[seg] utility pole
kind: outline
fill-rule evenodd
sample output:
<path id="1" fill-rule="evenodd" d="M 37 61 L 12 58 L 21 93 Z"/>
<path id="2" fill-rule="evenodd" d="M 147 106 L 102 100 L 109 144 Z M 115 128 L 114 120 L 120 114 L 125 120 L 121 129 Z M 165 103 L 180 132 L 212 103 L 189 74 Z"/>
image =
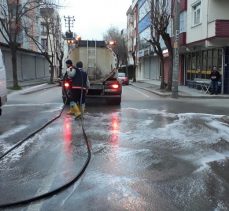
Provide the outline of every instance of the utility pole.
<path id="1" fill-rule="evenodd" d="M 72 33 L 71 28 L 73 28 L 75 20 L 74 16 L 70 17 L 72 16 L 64 16 L 65 23 L 65 27 L 69 29 L 67 30 L 69 31 L 65 32 L 65 40 L 67 40 L 68 46 L 68 50 L 70 50 L 70 45 L 73 45 L 75 42 L 75 40 L 73 36 L 73 31 Z"/>
<path id="2" fill-rule="evenodd" d="M 74 16 L 70 17 L 72 16 L 64 16 L 65 23 L 65 27 L 69 28 L 68 29 L 68 32 L 71 32 L 71 28 L 73 28 L 75 20 Z"/>
<path id="3" fill-rule="evenodd" d="M 180 1 L 178 0 L 174 0 L 174 12 L 175 12 L 173 20 L 173 29 L 174 39 L 173 56 L 173 65 L 172 90 L 172 97 L 174 98 L 178 98 L 178 82 L 179 64 L 179 32 L 180 32 L 179 28 L 179 24 L 180 18 L 179 20 L 180 14 L 179 15 L 180 11 L 179 9 L 180 5 L 179 6 Z"/>

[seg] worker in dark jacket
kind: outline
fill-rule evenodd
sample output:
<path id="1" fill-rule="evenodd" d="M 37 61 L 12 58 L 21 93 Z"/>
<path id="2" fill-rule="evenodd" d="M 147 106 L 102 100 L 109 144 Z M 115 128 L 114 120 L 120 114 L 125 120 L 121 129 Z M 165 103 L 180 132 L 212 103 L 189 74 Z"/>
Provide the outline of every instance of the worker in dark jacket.
<path id="1" fill-rule="evenodd" d="M 76 69 L 73 65 L 73 64 L 72 60 L 68 59 L 65 63 L 66 63 L 67 69 L 65 74 L 64 75 L 64 80 L 68 79 L 68 80 L 72 81 L 72 79 L 75 75 Z M 70 110 L 66 113 L 70 115 L 75 115 L 75 111 L 74 106 L 75 105 L 74 101 L 72 97 L 72 90 L 69 89 L 67 92 L 69 93 L 67 93 L 69 100 L 70 98 Z"/>
<path id="2" fill-rule="evenodd" d="M 85 107 L 85 97 L 89 87 L 90 86 L 87 73 L 81 68 L 83 68 L 83 64 L 80 60 L 79 62 L 77 62 L 75 70 L 76 70 L 75 73 L 74 77 L 72 77 L 72 89 L 71 94 L 72 92 L 72 97 L 73 103 L 72 101 L 73 107 L 73 108 L 76 118 L 79 118 L 84 111 Z"/>
<path id="3" fill-rule="evenodd" d="M 212 90 L 211 94 L 216 94 L 217 96 L 218 92 L 218 83 L 220 79 L 220 77 L 221 77 L 219 72 L 216 67 L 217 66 L 213 66 L 213 69 L 210 75 L 211 82 L 211 86 Z"/>

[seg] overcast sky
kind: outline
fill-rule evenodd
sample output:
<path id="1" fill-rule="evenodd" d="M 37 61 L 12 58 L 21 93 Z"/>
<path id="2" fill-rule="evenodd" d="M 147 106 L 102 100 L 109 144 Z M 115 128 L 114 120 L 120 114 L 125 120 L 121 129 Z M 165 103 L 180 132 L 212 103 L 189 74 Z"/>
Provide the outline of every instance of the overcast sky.
<path id="1" fill-rule="evenodd" d="M 62 9 L 60 11 L 61 16 L 75 16 L 74 28 L 71 30 L 82 37 L 82 39 L 86 39 L 103 40 L 103 34 L 106 33 L 107 29 L 112 26 L 117 27 L 121 30 L 121 29 L 126 28 L 127 20 L 126 13 L 129 7 L 131 6 L 132 0 L 62 0 L 61 3 L 66 6 Z M 67 31 L 67 28 L 64 27 L 64 31 Z M 62 18 L 62 22 L 64 26 L 64 21 Z"/>

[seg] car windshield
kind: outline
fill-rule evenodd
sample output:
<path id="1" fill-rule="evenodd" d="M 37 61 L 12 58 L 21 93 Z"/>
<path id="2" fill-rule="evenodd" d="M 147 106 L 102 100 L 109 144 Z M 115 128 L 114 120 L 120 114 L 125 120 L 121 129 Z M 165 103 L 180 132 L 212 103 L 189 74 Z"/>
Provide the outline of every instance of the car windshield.
<path id="1" fill-rule="evenodd" d="M 125 77 L 126 76 L 125 73 L 118 73 L 118 76 L 121 77 Z"/>

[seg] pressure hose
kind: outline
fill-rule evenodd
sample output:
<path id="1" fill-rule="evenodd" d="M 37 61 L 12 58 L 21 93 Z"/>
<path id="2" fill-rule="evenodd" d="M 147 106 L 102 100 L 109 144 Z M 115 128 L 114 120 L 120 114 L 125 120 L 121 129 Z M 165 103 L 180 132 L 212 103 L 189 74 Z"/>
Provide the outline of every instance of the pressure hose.
<path id="1" fill-rule="evenodd" d="M 43 194 L 26 199 L 9 203 L 4 204 L 0 204 L 0 208 L 7 208 L 15 206 L 19 206 L 34 202 L 35 201 L 45 199 L 53 196 L 54 195 L 63 191 L 69 187 L 73 184 L 82 176 L 86 169 L 90 161 L 91 157 L 91 150 L 88 138 L 85 131 L 84 126 L 83 114 L 82 110 L 82 106 L 81 107 L 81 113 L 82 115 L 80 119 L 81 119 L 81 126 L 83 134 L 84 139 L 86 144 L 88 156 L 83 166 L 77 175 L 71 180 L 65 184 L 49 192 L 47 192 Z M 62 109 L 60 113 L 55 117 L 38 129 L 36 130 L 25 138 L 17 143 L 0 157 L 0 160 L 4 158 L 5 156 L 18 147 L 26 141 L 31 138 L 49 125 L 57 119 L 60 118 L 67 104 L 68 98 L 69 97 L 66 97 L 66 99 Z M 82 101 L 83 89 L 81 89 L 81 97 L 80 104 L 82 105 Z M 67 93 L 65 89 L 64 89 L 66 96 L 67 96 Z M 82 82 L 83 80 L 82 74 L 81 72 Z"/>

